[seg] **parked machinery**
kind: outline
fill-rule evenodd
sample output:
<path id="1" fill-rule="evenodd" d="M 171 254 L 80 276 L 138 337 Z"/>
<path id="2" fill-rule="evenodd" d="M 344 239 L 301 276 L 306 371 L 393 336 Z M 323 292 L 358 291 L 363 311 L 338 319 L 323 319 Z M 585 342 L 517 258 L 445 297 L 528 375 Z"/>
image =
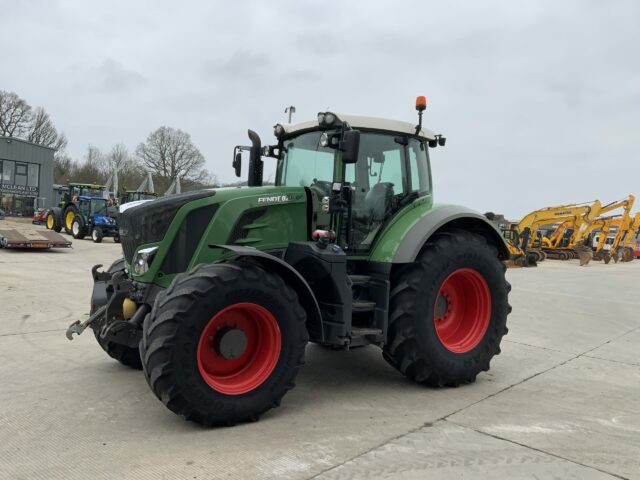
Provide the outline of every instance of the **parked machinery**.
<path id="1" fill-rule="evenodd" d="M 61 188 L 64 192 L 58 206 L 51 208 L 48 212 L 46 218 L 46 228 L 59 232 L 64 228 L 67 234 L 72 234 L 71 230 L 74 218 L 78 212 L 77 202 L 79 197 L 105 198 L 107 193 L 107 187 L 103 185 L 80 183 L 69 183 L 68 185 Z"/>
<path id="2" fill-rule="evenodd" d="M 383 119 L 321 112 L 315 120 L 294 125 L 275 125 L 275 144 L 263 147 L 257 134 L 249 129 L 250 147 L 236 147 L 233 164 L 238 176 L 243 162 L 239 150 L 249 150 L 248 187 L 204 190 L 165 197 L 124 210 L 119 217 L 124 257 L 103 273 L 97 264 L 92 271 L 94 282 L 91 317 L 68 327 L 69 339 L 90 325 L 102 349 L 125 364 L 142 369 L 152 391 L 171 411 L 204 425 L 227 425 L 255 419 L 281 402 L 303 364 L 307 341 L 338 349 L 375 344 L 392 367 L 416 382 L 437 386 L 456 386 L 474 381 L 498 352 L 510 309 L 503 261 L 510 253 L 499 233 L 483 216 L 464 207 L 434 204 L 428 151 L 445 143 L 445 138 L 421 127 L 426 100 L 420 96 L 416 106 L 419 112 L 419 124 Z M 262 185 L 264 158 L 277 162 L 275 186 Z"/>
<path id="3" fill-rule="evenodd" d="M 76 239 L 82 239 L 89 234 L 95 243 L 101 243 L 104 237 L 113 237 L 115 242 L 119 243 L 119 234 L 117 221 L 108 214 L 108 200 L 100 197 L 89 197 L 81 196 L 77 198 L 75 213 L 71 228 L 72 236 Z"/>
<path id="4" fill-rule="evenodd" d="M 517 232 L 519 240 L 517 247 L 525 252 L 535 254 L 539 262 L 546 254 L 551 258 L 569 259 L 578 255 L 573 250 L 574 246 L 570 249 L 546 248 L 544 238 L 539 231 L 543 226 L 553 224 L 564 224 L 564 222 L 573 222 L 581 234 L 598 215 L 602 204 L 598 200 L 587 203 L 563 205 L 536 210 L 524 216 L 520 221 L 511 227 Z M 574 231 L 567 230 L 564 235 L 568 236 L 568 244 L 571 244 Z"/>

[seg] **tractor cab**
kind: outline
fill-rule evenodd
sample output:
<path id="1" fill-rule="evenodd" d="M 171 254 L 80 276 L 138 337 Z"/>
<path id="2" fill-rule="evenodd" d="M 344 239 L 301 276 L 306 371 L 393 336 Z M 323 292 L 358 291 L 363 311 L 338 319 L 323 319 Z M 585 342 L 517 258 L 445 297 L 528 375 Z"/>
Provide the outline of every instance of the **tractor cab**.
<path id="1" fill-rule="evenodd" d="M 86 217 L 95 216 L 107 216 L 108 201 L 101 197 L 79 196 L 77 199 L 77 204 L 79 213 Z"/>
<path id="2" fill-rule="evenodd" d="M 68 186 L 68 190 L 65 194 L 65 201 L 70 202 L 75 198 L 80 197 L 106 197 L 106 186 L 102 185 L 93 184 L 77 183 L 70 183 Z"/>
<path id="3" fill-rule="evenodd" d="M 146 200 L 154 200 L 158 197 L 157 193 L 145 191 L 126 191 L 122 198 L 121 204 L 137 201 Z"/>
<path id="4" fill-rule="evenodd" d="M 423 97 L 419 97 L 416 107 L 420 115 L 418 125 L 405 122 L 369 117 L 337 114 L 332 112 L 319 112 L 317 121 L 274 126 L 274 133 L 278 141 L 276 145 L 260 147 L 260 140 L 250 131 L 253 147 L 236 147 L 234 162 L 236 173 L 240 176 L 240 161 L 237 150 L 260 148 L 259 152 L 251 155 L 253 160 L 260 155 L 277 159 L 275 186 L 280 187 L 303 187 L 308 191 L 312 210 L 311 226 L 316 235 L 329 237 L 352 255 L 367 255 L 378 236 L 381 229 L 403 208 L 417 201 L 432 205 L 431 178 L 428 149 L 445 144 L 446 139 L 422 127 L 422 112 L 427 105 Z M 256 172 L 255 166 L 250 165 L 249 180 L 261 185 L 262 159 Z"/>

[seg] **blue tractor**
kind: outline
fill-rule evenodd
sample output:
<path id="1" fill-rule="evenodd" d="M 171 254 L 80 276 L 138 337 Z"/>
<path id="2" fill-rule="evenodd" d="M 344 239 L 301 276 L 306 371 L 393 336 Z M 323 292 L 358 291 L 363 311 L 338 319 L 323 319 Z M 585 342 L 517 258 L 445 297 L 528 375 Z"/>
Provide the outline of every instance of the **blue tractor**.
<path id="1" fill-rule="evenodd" d="M 113 237 L 116 243 L 120 243 L 117 221 L 109 205 L 108 200 L 100 197 L 91 197 L 79 196 L 77 199 L 77 213 L 72 221 L 71 230 L 72 236 L 76 239 L 82 239 L 89 234 L 95 243 L 100 243 L 107 236 Z"/>

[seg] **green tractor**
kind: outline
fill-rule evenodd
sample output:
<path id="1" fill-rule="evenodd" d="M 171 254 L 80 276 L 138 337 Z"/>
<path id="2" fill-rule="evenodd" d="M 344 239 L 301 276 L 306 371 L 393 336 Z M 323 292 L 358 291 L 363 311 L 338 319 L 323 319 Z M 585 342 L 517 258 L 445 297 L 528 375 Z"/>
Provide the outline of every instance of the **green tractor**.
<path id="1" fill-rule="evenodd" d="M 154 200 L 158 197 L 157 193 L 145 191 L 126 191 L 123 196 L 121 200 L 120 204 L 123 204 L 135 201 L 148 200 Z"/>
<path id="2" fill-rule="evenodd" d="M 204 425 L 226 425 L 253 420 L 280 403 L 304 363 L 306 345 L 310 341 L 331 349 L 347 349 L 369 345 L 380 347 L 385 361 L 411 380 L 431 386 L 456 386 L 474 381 L 479 373 L 487 370 L 507 330 L 509 284 L 504 278 L 509 251 L 499 232 L 481 214 L 459 206 L 434 204 L 428 149 L 445 145 L 445 138 L 422 128 L 423 97 L 418 99 L 419 124 L 322 112 L 315 121 L 275 126 L 276 144 L 263 147 L 257 134 L 249 129 L 250 146 L 236 146 L 232 165 L 240 177 L 243 151 L 249 151 L 248 187 L 212 189 L 165 197 L 128 209 L 118 217 L 124 257 L 105 271 L 93 266 L 94 287 L 89 318 L 70 325 L 66 336 L 71 339 L 90 325 L 101 347 L 112 357 L 129 366 L 142 369 L 152 391 L 171 411 Z M 277 163 L 275 186 L 262 186 L 263 163 L 268 157 Z"/>
<path id="3" fill-rule="evenodd" d="M 59 232 L 64 228 L 67 234 L 73 235 L 72 230 L 73 222 L 79 211 L 78 206 L 78 197 L 105 197 L 106 193 L 106 186 L 102 185 L 81 183 L 71 183 L 60 188 L 63 193 L 62 198 L 57 206 L 50 209 L 47 214 L 46 219 L 45 228 Z"/>

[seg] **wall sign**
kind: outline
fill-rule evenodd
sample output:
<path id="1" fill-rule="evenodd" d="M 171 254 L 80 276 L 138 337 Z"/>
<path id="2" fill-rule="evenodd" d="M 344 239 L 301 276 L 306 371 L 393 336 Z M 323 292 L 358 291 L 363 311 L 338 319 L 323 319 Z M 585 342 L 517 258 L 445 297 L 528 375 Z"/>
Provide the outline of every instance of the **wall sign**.
<path id="1" fill-rule="evenodd" d="M 6 194 L 10 194 L 32 196 L 38 196 L 39 191 L 38 187 L 21 185 L 7 184 L 2 183 L 0 186 L 0 193 Z"/>

